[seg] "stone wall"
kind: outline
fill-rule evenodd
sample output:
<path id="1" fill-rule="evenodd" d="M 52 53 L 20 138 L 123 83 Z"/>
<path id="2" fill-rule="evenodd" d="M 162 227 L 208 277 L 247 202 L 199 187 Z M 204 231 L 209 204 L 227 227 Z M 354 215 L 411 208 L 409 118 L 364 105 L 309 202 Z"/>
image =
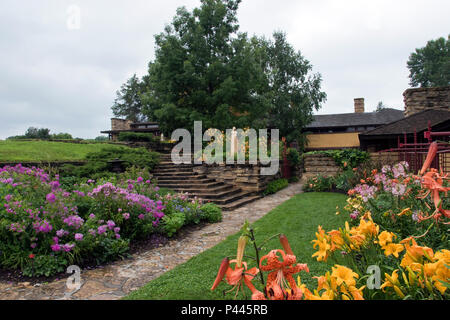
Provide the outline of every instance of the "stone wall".
<path id="1" fill-rule="evenodd" d="M 392 165 L 397 163 L 401 161 L 400 153 L 396 152 L 374 152 L 369 154 L 372 161 L 376 164 L 387 165 Z"/>
<path id="2" fill-rule="evenodd" d="M 333 158 L 329 156 L 321 154 L 304 154 L 304 166 L 303 170 L 302 181 L 306 181 L 309 178 L 319 174 L 323 176 L 334 176 L 341 172 L 341 169 L 336 164 Z"/>
<path id="3" fill-rule="evenodd" d="M 242 164 L 234 164 L 230 165 L 224 164 L 210 164 L 212 165 L 204 164 L 194 166 L 194 172 L 205 175 L 209 178 L 239 187 L 243 190 L 258 193 L 262 192 L 270 181 L 281 178 L 281 162 L 278 172 L 274 175 L 270 176 L 260 175 L 262 165 Z"/>
<path id="4" fill-rule="evenodd" d="M 450 86 L 446 86 L 444 87 L 420 88 L 416 88 L 408 89 L 403 93 L 405 106 L 405 116 L 409 116 L 415 113 L 425 110 L 429 109 L 433 109 L 450 110 Z"/>

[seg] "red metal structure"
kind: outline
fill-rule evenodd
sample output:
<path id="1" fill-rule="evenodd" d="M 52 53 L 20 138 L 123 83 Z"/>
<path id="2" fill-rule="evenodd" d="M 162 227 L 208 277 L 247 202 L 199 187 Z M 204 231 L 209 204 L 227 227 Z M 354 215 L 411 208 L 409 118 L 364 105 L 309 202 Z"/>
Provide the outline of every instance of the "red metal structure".
<path id="1" fill-rule="evenodd" d="M 427 129 L 429 130 L 424 132 L 424 142 L 420 143 L 418 141 L 417 132 L 414 133 L 414 140 L 412 143 L 407 141 L 407 136 L 405 133 L 402 142 L 400 137 L 398 137 L 398 144 L 397 148 L 393 148 L 381 151 L 379 152 L 398 152 L 399 161 L 407 161 L 410 167 L 413 172 L 417 172 L 421 169 L 430 145 L 433 141 L 433 137 L 438 143 L 438 154 L 431 165 L 432 168 L 435 168 L 446 173 L 450 173 L 450 132 L 432 132 L 430 122 Z"/>
<path id="2" fill-rule="evenodd" d="M 287 158 L 287 145 L 285 137 L 282 138 L 283 147 L 282 158 L 283 156 L 282 173 L 282 177 L 287 179 L 291 178 L 291 170 L 289 162 Z"/>

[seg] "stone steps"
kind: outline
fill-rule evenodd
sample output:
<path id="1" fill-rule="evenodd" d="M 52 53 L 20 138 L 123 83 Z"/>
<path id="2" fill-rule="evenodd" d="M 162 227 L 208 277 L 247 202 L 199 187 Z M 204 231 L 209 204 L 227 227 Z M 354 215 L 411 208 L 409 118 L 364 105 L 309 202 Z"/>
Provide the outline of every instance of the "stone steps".
<path id="1" fill-rule="evenodd" d="M 181 186 L 172 187 L 171 189 L 178 192 L 186 192 L 195 194 L 199 196 L 200 197 L 202 197 L 202 194 L 213 194 L 213 198 L 215 196 L 219 196 L 219 194 L 233 189 L 233 187 L 229 185 L 227 185 L 207 187 L 202 186 L 194 187 L 187 185 L 185 186 L 187 187 Z"/>
<path id="2" fill-rule="evenodd" d="M 158 181 L 157 185 L 166 188 L 171 189 L 177 192 L 189 193 L 192 197 L 196 196 L 206 202 L 212 202 L 216 204 L 225 211 L 232 210 L 251 202 L 260 198 L 260 196 L 248 191 L 245 191 L 230 184 L 224 182 L 209 178 L 205 175 L 200 173 L 194 172 L 194 164 L 174 164 L 171 160 L 170 154 L 163 154 L 160 159 L 162 161 L 154 168 L 153 175 Z"/>
<path id="3" fill-rule="evenodd" d="M 261 198 L 261 196 L 257 195 L 249 195 L 244 198 L 239 199 L 232 202 L 228 204 L 223 205 L 219 205 L 223 211 L 229 211 L 234 210 L 240 207 L 257 200 Z"/>

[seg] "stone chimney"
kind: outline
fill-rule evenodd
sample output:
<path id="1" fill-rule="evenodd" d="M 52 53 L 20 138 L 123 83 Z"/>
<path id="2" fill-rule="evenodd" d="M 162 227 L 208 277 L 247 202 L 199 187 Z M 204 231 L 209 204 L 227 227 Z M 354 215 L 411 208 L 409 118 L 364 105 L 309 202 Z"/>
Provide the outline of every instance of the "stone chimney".
<path id="1" fill-rule="evenodd" d="M 128 130 L 132 127 L 131 126 L 132 121 L 128 120 L 115 118 L 111 118 L 111 129 L 114 130 Z"/>
<path id="2" fill-rule="evenodd" d="M 407 117 L 411 115 L 428 109 L 443 110 L 450 111 L 450 86 L 446 86 L 444 87 L 418 88 L 412 88 L 408 89 L 403 93 L 405 108 L 405 116 Z"/>
<path id="3" fill-rule="evenodd" d="M 354 101 L 354 105 L 355 113 L 363 113 L 365 112 L 364 105 L 364 98 L 355 98 Z"/>

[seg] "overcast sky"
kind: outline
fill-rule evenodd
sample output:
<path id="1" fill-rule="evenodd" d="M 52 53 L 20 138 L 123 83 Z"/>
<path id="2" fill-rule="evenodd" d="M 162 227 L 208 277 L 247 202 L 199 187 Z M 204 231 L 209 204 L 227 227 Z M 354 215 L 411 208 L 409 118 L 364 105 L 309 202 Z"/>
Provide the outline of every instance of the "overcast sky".
<path id="1" fill-rule="evenodd" d="M 121 0 L 44 0 L 36 1 L 14 0 L 0 0 L 0 139 L 24 133 L 29 126 L 51 128 L 51 133 L 68 132 L 77 137 L 94 138 L 103 130 L 110 128 L 111 106 L 119 88 L 134 72 L 139 76 L 146 74 L 148 62 L 154 59 L 154 35 L 163 31 L 164 26 L 171 22 L 177 7 L 185 6 L 189 9 L 199 6 L 200 0 Z M 243 0 L 238 11 L 240 31 L 270 37 L 274 30 L 287 32 L 288 41 L 314 65 L 313 72 L 321 73 L 323 80 L 322 89 L 329 95 L 319 114 L 353 112 L 353 98 L 365 97 L 366 111 L 374 111 L 379 100 L 389 107 L 404 110 L 402 93 L 410 86 L 406 64 L 410 54 L 416 48 L 425 46 L 427 41 L 447 36 L 450 32 L 450 1 L 444 0 L 411 1 L 315 0 Z M 75 9 L 81 9 L 78 29 Z"/>

